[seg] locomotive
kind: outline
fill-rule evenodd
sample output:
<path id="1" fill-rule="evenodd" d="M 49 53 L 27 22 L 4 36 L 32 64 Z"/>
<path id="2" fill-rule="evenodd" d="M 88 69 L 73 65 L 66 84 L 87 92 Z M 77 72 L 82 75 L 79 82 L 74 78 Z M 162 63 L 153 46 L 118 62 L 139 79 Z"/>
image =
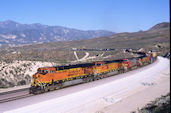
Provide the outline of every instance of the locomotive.
<path id="1" fill-rule="evenodd" d="M 152 52 L 147 55 L 145 55 L 138 57 L 129 58 L 116 60 L 104 61 L 97 61 L 90 63 L 79 64 L 71 65 L 58 66 L 50 67 L 44 67 L 38 68 L 37 72 L 32 76 L 32 81 L 31 86 L 29 90 L 30 93 L 35 94 L 43 93 L 49 91 L 58 89 L 77 84 L 89 82 L 94 81 L 100 79 L 118 74 L 129 71 L 142 66 L 152 63 L 156 60 L 156 56 L 157 56 L 155 52 Z"/>

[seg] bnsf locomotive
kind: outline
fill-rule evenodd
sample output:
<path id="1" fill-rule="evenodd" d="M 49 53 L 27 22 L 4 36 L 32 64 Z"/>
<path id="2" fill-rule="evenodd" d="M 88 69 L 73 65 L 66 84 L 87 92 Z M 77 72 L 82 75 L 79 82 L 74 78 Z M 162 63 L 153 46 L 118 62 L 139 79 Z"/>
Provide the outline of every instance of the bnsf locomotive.
<path id="1" fill-rule="evenodd" d="M 37 94 L 53 90 L 62 88 L 68 86 L 74 85 L 76 84 L 88 82 L 100 79 L 117 74 L 125 72 L 150 63 L 154 62 L 156 58 L 156 53 L 154 52 L 151 53 L 147 55 L 144 55 L 140 57 L 123 59 L 118 60 L 104 61 L 96 61 L 98 62 L 80 64 L 63 66 L 47 67 L 38 68 L 37 73 L 35 73 L 32 77 L 32 81 L 30 89 L 30 93 Z M 112 72 L 112 74 L 109 73 Z"/>

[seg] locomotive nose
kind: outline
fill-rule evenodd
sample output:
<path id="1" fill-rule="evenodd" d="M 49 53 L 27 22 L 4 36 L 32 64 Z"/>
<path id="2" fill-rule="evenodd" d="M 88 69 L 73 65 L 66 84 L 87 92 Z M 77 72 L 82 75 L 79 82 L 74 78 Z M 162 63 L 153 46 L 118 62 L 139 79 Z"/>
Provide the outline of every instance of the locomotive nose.
<path id="1" fill-rule="evenodd" d="M 36 78 L 40 77 L 40 75 L 36 73 L 36 74 L 33 75 L 33 78 L 38 79 Z"/>
<path id="2" fill-rule="evenodd" d="M 35 77 L 38 78 L 39 74 L 36 74 Z"/>
<path id="3" fill-rule="evenodd" d="M 38 81 L 39 73 L 38 75 L 37 73 L 33 75 L 32 81 L 32 85 L 35 86 L 37 85 Z"/>
<path id="4" fill-rule="evenodd" d="M 37 74 L 35 74 L 34 73 L 33 78 L 36 78 Z"/>

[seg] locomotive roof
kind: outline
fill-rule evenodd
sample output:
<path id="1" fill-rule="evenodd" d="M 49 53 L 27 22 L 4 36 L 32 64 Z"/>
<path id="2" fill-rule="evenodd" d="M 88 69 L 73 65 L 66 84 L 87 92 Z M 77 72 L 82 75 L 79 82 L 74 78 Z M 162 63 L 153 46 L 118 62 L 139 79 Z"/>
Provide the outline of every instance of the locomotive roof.
<path id="1" fill-rule="evenodd" d="M 83 67 L 88 67 L 96 65 L 95 64 L 95 62 L 91 63 L 77 64 L 67 65 L 59 66 L 55 66 L 53 67 L 57 69 L 55 70 L 61 70 L 74 68 Z M 116 60 L 104 61 L 95 61 L 98 62 L 104 62 L 106 64 L 116 62 L 121 62 L 124 60 L 122 59 L 118 59 L 120 60 Z M 144 57 L 146 56 L 140 56 L 139 57 L 129 58 L 126 59 L 135 59 Z"/>
<path id="2" fill-rule="evenodd" d="M 106 64 L 116 62 L 122 62 L 123 60 L 121 58 L 120 60 L 116 60 L 104 61 Z"/>
<path id="3" fill-rule="evenodd" d="M 57 69 L 55 70 L 61 70 L 74 68 L 83 67 L 90 67 L 95 65 L 94 61 L 93 63 L 89 63 L 79 64 L 70 65 L 58 66 L 53 67 Z M 98 62 L 104 62 L 106 64 L 114 62 L 120 62 L 124 60 L 112 60 L 110 61 L 95 61 Z"/>
<path id="4" fill-rule="evenodd" d="M 72 68 L 85 67 L 89 67 L 95 65 L 92 63 L 87 63 L 83 64 L 77 64 L 71 65 L 59 66 L 55 66 L 56 70 L 70 69 Z"/>

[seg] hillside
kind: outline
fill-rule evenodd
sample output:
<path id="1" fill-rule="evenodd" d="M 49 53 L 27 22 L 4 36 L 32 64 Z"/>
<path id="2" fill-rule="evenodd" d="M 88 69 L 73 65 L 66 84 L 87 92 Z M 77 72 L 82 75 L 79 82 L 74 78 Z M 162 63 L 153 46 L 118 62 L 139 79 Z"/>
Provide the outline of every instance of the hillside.
<path id="1" fill-rule="evenodd" d="M 170 27 L 170 23 L 166 22 L 163 22 L 163 23 L 156 24 L 156 25 L 149 29 L 149 31 L 153 31 L 162 29 L 166 29 Z"/>
<path id="2" fill-rule="evenodd" d="M 28 84 L 31 82 L 30 79 L 33 73 L 35 73 L 37 68 L 40 67 L 45 66 L 45 60 L 49 65 L 53 64 L 50 62 L 55 62 L 56 64 L 63 65 L 69 63 L 91 62 L 95 60 L 104 60 L 117 59 L 122 58 L 133 57 L 134 55 L 126 53 L 123 50 L 127 48 L 138 50 L 143 48 L 145 51 L 154 50 L 158 52 L 158 55 L 164 55 L 170 51 L 170 23 L 160 23 L 150 28 L 149 30 L 130 33 L 127 32 L 115 34 L 111 36 L 84 40 L 68 41 L 52 42 L 40 44 L 36 44 L 24 46 L 12 47 L 0 48 L 0 62 L 1 60 L 0 69 L 1 69 L 0 74 L 1 75 L 0 80 L 0 86 L 4 86 L 5 83 L 7 87 L 24 84 Z M 71 48 L 87 49 L 92 48 L 96 49 L 107 48 L 115 48 L 115 51 L 80 51 L 74 52 Z M 16 70 L 20 69 L 19 73 L 16 73 Z M 20 65 L 16 64 L 16 62 L 20 62 Z M 79 59 L 76 58 L 76 54 Z M 41 63 L 41 65 L 37 65 Z"/>
<path id="3" fill-rule="evenodd" d="M 0 59 L 5 60 L 5 59 L 16 60 L 35 60 L 48 61 L 55 62 L 59 61 L 60 62 L 64 62 L 76 60 L 76 59 L 72 50 L 71 52 L 71 48 L 114 48 L 119 50 L 117 51 L 110 51 L 105 53 L 105 55 L 108 54 L 114 54 L 125 48 L 129 48 L 138 49 L 143 48 L 149 50 L 153 49 L 159 52 L 159 54 L 164 54 L 170 50 L 170 23 L 166 23 L 169 25 L 163 27 L 161 22 L 161 24 L 156 25 L 158 26 L 162 26 L 159 30 L 159 28 L 155 29 L 153 27 L 146 31 L 141 31 L 137 32 L 129 33 L 128 32 L 115 34 L 111 36 L 105 37 L 97 38 L 86 40 L 69 41 L 59 42 L 46 43 L 40 44 L 36 44 L 25 46 L 9 48 L 4 48 L 0 50 Z M 99 54 L 99 52 L 90 52 L 90 55 L 95 55 Z M 77 52 L 82 56 L 84 56 L 85 52 Z"/>

